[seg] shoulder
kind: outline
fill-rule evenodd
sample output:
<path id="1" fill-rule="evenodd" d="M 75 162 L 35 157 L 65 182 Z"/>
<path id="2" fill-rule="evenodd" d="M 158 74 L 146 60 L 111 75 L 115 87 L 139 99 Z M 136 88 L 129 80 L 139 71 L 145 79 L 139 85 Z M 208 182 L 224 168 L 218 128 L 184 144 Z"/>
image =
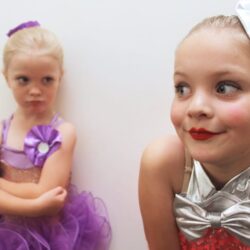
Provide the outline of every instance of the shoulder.
<path id="1" fill-rule="evenodd" d="M 62 137 L 62 141 L 65 146 L 74 146 L 76 142 L 77 139 L 76 130 L 74 126 L 74 125 L 69 122 L 63 122 L 58 128 L 58 130 L 60 133 Z"/>
<path id="2" fill-rule="evenodd" d="M 168 135 L 156 140 L 155 140 L 147 146 L 143 153 L 141 161 L 141 166 L 139 180 L 139 202 L 146 236 L 148 243 L 150 249 L 179 249 L 178 236 L 177 238 L 178 233 L 175 220 L 173 203 L 175 195 L 175 193 L 179 193 L 181 189 L 184 170 L 184 149 L 183 145 L 176 135 Z"/>
<path id="3" fill-rule="evenodd" d="M 154 181 L 161 181 L 165 183 L 175 193 L 181 192 L 180 191 L 183 179 L 184 167 L 185 161 L 184 154 L 185 156 L 183 143 L 180 140 L 177 135 L 167 135 L 155 140 L 146 147 L 143 153 L 141 160 L 141 172 L 149 176 Z"/>

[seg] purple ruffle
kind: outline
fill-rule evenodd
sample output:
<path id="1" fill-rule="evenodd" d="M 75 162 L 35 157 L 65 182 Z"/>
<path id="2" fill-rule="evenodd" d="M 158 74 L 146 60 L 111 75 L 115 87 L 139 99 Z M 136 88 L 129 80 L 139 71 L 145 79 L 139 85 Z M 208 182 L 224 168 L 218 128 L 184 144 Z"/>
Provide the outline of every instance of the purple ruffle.
<path id="1" fill-rule="evenodd" d="M 60 213 L 58 218 L 50 217 L 28 218 L 23 218 L 23 217 L 3 219 L 0 223 L 0 249 L 9 250 L 93 250 L 108 250 L 111 238 L 111 230 L 105 206 L 101 200 L 93 197 L 91 193 L 83 192 L 78 194 L 75 187 L 71 186 L 69 193 L 68 201 L 63 209 Z"/>
<path id="2" fill-rule="evenodd" d="M 44 163 L 48 156 L 49 156 L 59 148 L 61 144 L 61 137 L 58 131 L 51 126 L 49 125 L 39 125 L 32 127 L 32 128 L 27 134 L 24 141 L 24 151 L 27 156 L 35 166 L 41 167 Z"/>

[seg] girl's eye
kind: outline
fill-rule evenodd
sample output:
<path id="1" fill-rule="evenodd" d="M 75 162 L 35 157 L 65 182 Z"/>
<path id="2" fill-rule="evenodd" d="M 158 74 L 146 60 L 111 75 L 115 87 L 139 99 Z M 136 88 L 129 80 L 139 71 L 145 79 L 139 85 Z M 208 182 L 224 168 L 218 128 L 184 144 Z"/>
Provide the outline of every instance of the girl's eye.
<path id="1" fill-rule="evenodd" d="M 24 76 L 19 76 L 21 77 L 17 77 L 17 79 L 16 79 L 18 84 L 22 86 L 24 86 L 28 84 L 29 82 L 29 78 Z"/>
<path id="2" fill-rule="evenodd" d="M 44 85 L 48 85 L 52 84 L 54 80 L 53 77 L 47 76 L 48 77 L 44 77 L 42 80 L 42 81 Z"/>
<path id="3" fill-rule="evenodd" d="M 180 97 L 189 95 L 191 90 L 190 91 L 190 87 L 186 84 L 180 83 L 181 84 L 177 84 L 175 87 L 175 91 L 178 96 L 180 96 Z"/>
<path id="4" fill-rule="evenodd" d="M 216 87 L 216 92 L 223 95 L 231 95 L 235 93 L 236 92 L 241 89 L 239 85 L 236 83 L 232 81 L 221 81 L 223 82 L 219 82 Z"/>

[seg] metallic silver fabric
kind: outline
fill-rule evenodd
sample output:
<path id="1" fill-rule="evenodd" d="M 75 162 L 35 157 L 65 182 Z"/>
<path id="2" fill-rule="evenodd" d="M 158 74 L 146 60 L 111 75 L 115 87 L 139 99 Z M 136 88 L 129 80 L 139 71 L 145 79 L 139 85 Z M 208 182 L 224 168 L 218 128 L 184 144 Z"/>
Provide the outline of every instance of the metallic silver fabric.
<path id="1" fill-rule="evenodd" d="M 250 167 L 243 172 L 231 179 L 221 190 L 217 191 L 198 161 L 194 161 L 194 165 L 187 192 L 186 194 L 176 194 L 174 204 L 177 224 L 180 230 L 188 240 L 193 240 L 202 237 L 206 229 L 211 227 L 215 228 L 222 227 L 226 229 L 242 241 L 245 245 L 250 245 Z"/>

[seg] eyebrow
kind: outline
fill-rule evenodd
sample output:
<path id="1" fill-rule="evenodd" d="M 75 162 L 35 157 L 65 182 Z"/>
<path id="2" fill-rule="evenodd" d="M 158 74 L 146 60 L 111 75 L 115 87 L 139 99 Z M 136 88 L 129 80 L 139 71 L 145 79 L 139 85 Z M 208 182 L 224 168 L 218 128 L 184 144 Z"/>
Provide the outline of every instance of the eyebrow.
<path id="1" fill-rule="evenodd" d="M 212 74 L 214 76 L 222 76 L 231 74 L 236 72 L 236 69 L 235 71 L 225 70 L 223 71 L 213 71 Z M 188 75 L 184 72 L 177 70 L 176 72 L 175 70 L 173 75 L 176 76 L 180 76 L 187 77 Z"/>
<path id="2" fill-rule="evenodd" d="M 186 76 L 186 74 L 180 71 L 174 71 L 174 77 L 175 75 Z"/>

